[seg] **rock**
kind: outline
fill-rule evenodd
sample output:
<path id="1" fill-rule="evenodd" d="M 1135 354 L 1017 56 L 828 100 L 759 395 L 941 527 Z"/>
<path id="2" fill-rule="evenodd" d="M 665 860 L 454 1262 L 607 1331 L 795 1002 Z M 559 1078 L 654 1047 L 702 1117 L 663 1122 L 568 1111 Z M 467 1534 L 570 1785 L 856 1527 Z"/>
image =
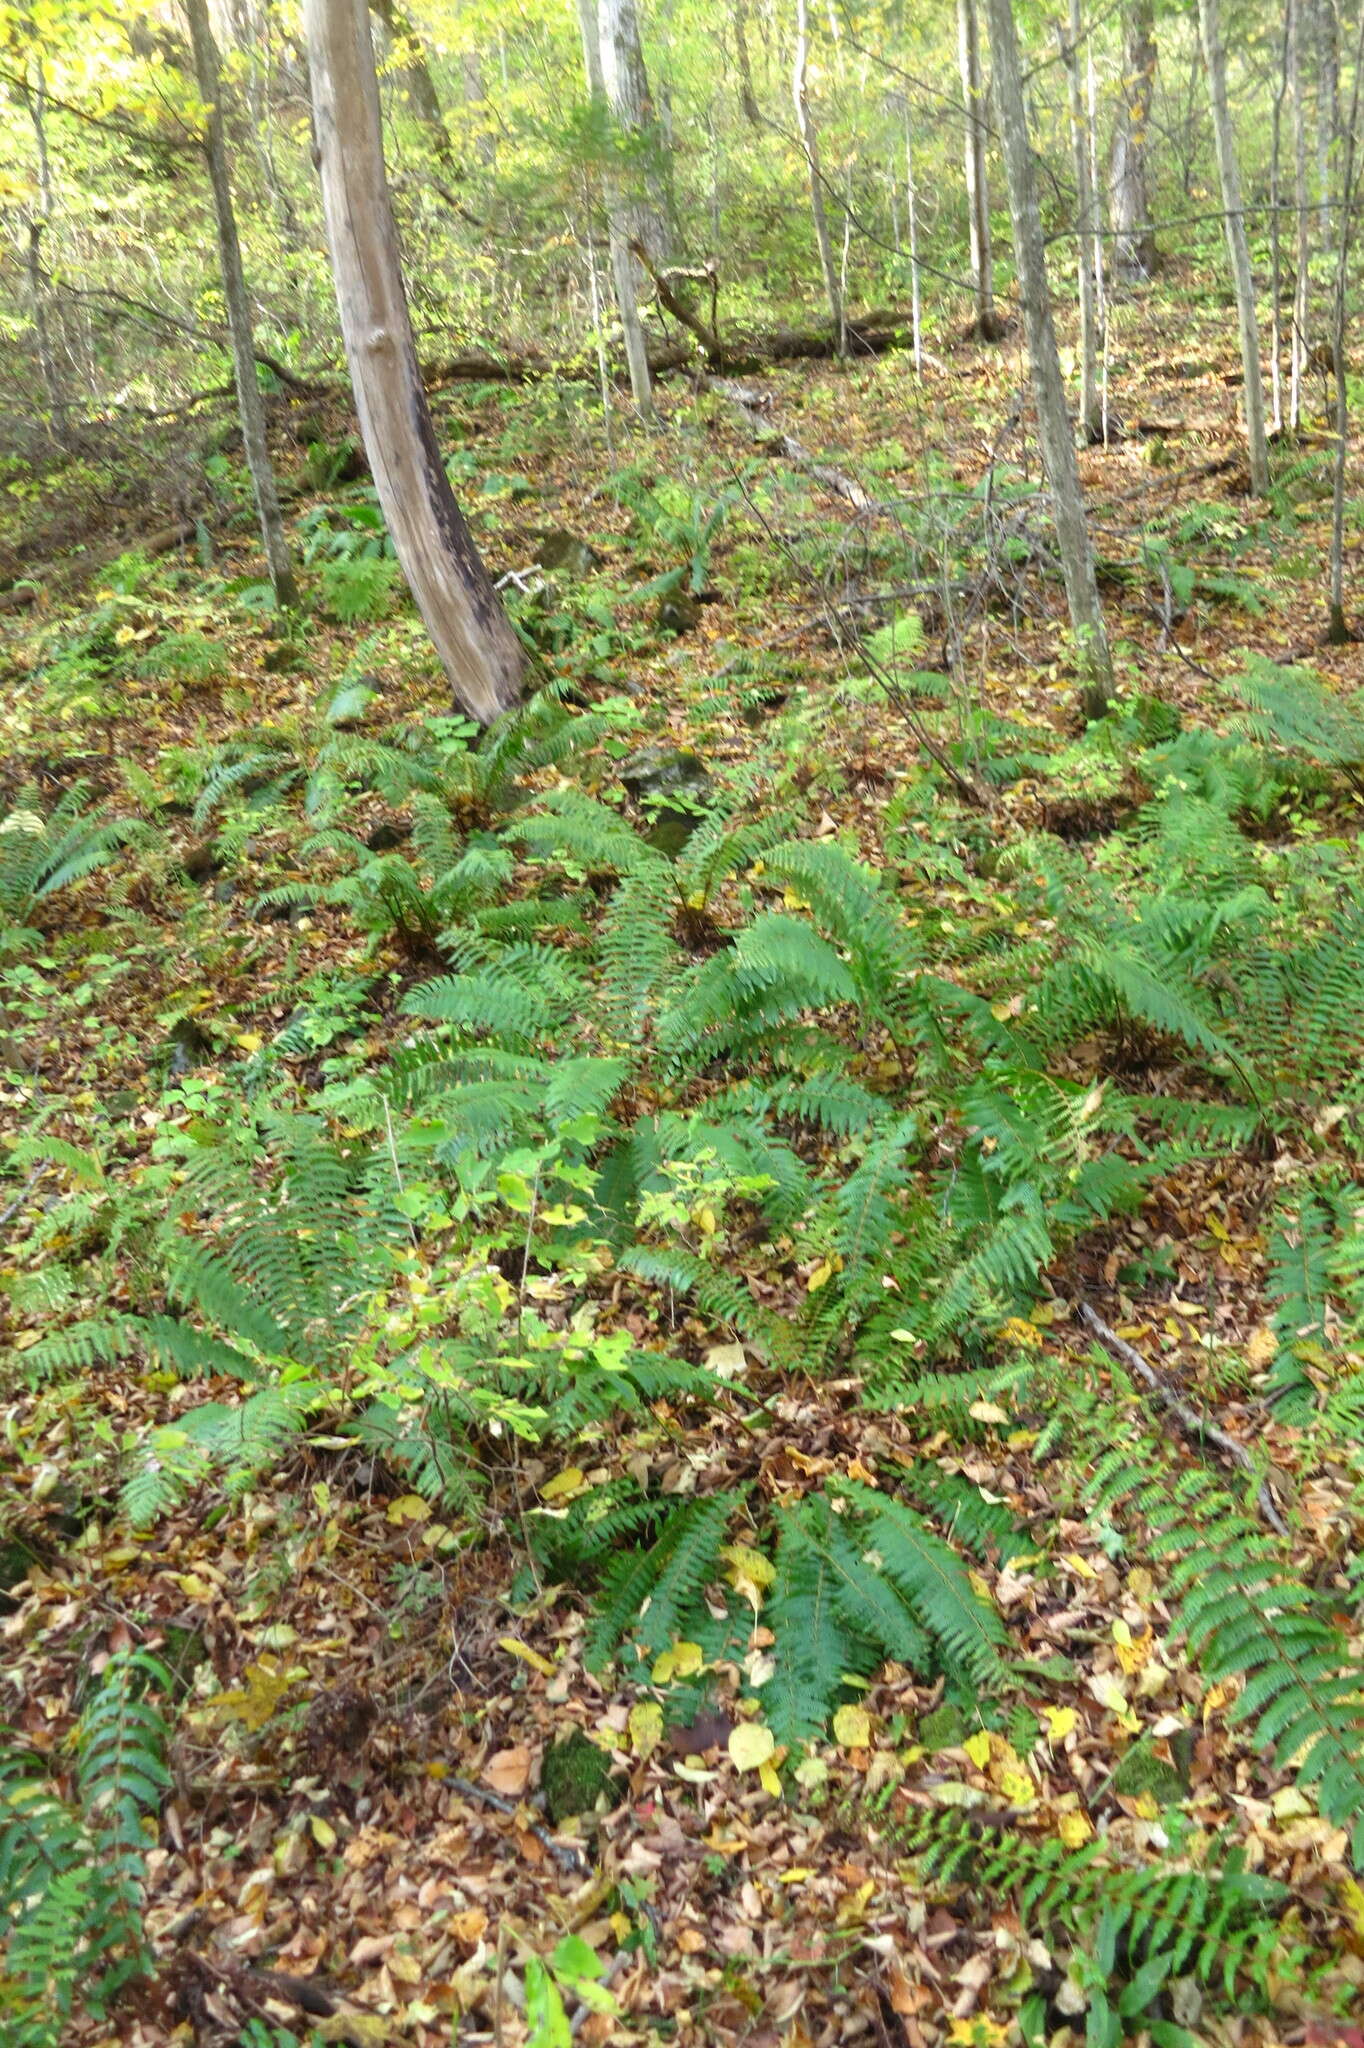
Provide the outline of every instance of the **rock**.
<path id="1" fill-rule="evenodd" d="M 695 629 L 700 620 L 701 608 L 697 599 L 686 592 L 674 592 L 661 598 L 655 613 L 655 627 L 658 632 L 681 636 Z"/>
<path id="2" fill-rule="evenodd" d="M 704 761 L 692 751 L 673 747 L 662 741 L 644 745 L 620 764 L 619 778 L 635 801 L 681 793 L 699 797 L 709 788 L 709 778 Z"/>
<path id="3" fill-rule="evenodd" d="M 230 880 L 224 880 L 217 883 L 213 890 L 213 901 L 225 905 L 233 901 L 237 893 L 236 884 Z"/>
<path id="4" fill-rule="evenodd" d="M 601 566 L 602 558 L 587 541 L 565 529 L 544 529 L 535 535 L 538 565 L 546 572 L 559 572 L 573 580 L 580 580 Z"/>

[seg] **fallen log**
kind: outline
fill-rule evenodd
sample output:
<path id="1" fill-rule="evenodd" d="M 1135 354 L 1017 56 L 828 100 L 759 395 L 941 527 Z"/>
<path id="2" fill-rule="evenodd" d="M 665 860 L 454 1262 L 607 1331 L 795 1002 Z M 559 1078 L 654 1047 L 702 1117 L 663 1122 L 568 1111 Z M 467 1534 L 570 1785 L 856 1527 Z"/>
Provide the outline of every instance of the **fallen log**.
<path id="1" fill-rule="evenodd" d="M 77 582 L 81 577 L 97 573 L 125 553 L 135 550 L 154 556 L 164 554 L 195 536 L 194 522 L 181 520 L 145 536 L 129 536 L 94 559 L 84 555 L 37 566 L 20 577 L 10 589 L 0 590 L 0 611 L 20 609 L 35 602 L 47 586 Z"/>
<path id="2" fill-rule="evenodd" d="M 431 384 L 471 381 L 525 383 L 552 378 L 567 382 L 597 382 L 600 372 L 596 358 L 585 353 L 557 359 L 536 350 L 499 352 L 478 349 L 465 351 L 424 367 L 425 380 Z M 785 361 L 833 359 L 836 354 L 835 337 L 827 330 L 780 327 L 767 334 L 744 339 L 708 335 L 719 346 L 726 371 L 753 374 Z M 875 356 L 913 346 L 908 319 L 893 311 L 878 311 L 847 323 L 847 342 L 850 358 Z M 694 366 L 703 351 L 689 340 L 654 344 L 648 351 L 649 368 L 656 377 Z"/>

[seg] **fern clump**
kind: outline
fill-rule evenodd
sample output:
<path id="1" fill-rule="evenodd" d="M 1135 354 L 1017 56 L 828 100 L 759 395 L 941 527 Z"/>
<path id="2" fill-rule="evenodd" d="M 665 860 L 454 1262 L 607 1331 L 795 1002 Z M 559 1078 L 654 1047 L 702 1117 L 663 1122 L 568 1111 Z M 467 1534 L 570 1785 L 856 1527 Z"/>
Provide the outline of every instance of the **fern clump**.
<path id="1" fill-rule="evenodd" d="M 86 809 L 87 787 L 77 783 L 46 813 L 41 809 L 37 790 L 25 788 L 0 822 L 0 961 L 20 954 L 34 939 L 33 925 L 41 907 L 58 892 L 110 863 L 122 850 L 148 840 L 148 829 L 134 820 L 100 817 Z"/>
<path id="2" fill-rule="evenodd" d="M 149 1974 L 152 1962 L 142 1925 L 143 1878 L 149 1839 L 146 1828 L 170 1785 L 167 1723 L 155 1696 L 170 1691 L 170 1674 L 149 1652 L 113 1656 L 95 1683 L 76 1729 L 76 1793 L 68 1800 L 32 1759 L 13 1747 L 0 1751 L 0 2000 L 6 2042 L 17 2048 L 62 2048 L 77 2010 L 103 2020 L 116 1993 L 133 1977 Z"/>

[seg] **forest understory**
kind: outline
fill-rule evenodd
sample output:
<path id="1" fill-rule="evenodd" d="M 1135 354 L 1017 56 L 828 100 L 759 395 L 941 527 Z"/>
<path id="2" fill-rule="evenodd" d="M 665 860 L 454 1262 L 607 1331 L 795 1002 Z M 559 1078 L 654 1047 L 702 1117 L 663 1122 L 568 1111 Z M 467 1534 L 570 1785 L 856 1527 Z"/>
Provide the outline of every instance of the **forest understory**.
<path id="1" fill-rule="evenodd" d="M 903 354 L 744 372 L 744 389 L 660 380 L 658 432 L 604 415 L 591 383 L 447 384 L 432 399 L 449 473 L 533 661 L 534 695 L 486 736 L 456 715 L 400 581 L 347 410 L 334 394 L 276 398 L 271 433 L 308 608 L 287 626 L 267 602 L 243 474 L 226 424 L 204 489 L 177 504 L 92 447 L 2 520 L 0 930 L 3 1275 L 2 1782 L 1 1867 L 36 1801 L 65 1857 L 62 1969 L 36 1925 L 11 1937 L 5 1984 L 20 2017 L 44 1968 L 57 2000 L 60 2043 L 679 2044 L 1364 2043 L 1364 1765 L 1359 1566 L 1363 1392 L 1364 679 L 1358 645 L 1324 645 L 1331 444 L 1324 426 L 1274 445 L 1269 497 L 1247 495 L 1232 314 L 1176 269 L 1110 309 L 1111 444 L 1080 453 L 1118 684 L 1106 718 L 1082 718 L 1017 340 L 943 345 L 919 381 Z M 1358 477 L 1352 462 L 1347 582 L 1358 572 Z"/>

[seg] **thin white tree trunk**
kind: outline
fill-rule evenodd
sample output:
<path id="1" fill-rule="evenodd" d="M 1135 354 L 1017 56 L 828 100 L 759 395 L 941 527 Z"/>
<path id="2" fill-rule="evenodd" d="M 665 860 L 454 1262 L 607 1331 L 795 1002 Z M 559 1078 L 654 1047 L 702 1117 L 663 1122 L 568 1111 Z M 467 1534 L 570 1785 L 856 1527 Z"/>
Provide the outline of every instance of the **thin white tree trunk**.
<path id="1" fill-rule="evenodd" d="M 820 263 L 830 310 L 836 350 L 841 358 L 846 352 L 846 333 L 843 301 L 831 245 L 820 160 L 818 133 L 809 105 L 807 86 L 809 32 L 807 0 L 796 0 L 796 39 L 792 91 L 798 131 L 807 168 L 813 222 Z"/>
<path id="2" fill-rule="evenodd" d="M 634 0 L 597 0 L 597 18 L 603 86 L 616 121 L 623 132 L 642 142 L 644 152 L 643 197 L 623 194 L 630 213 L 630 238 L 641 240 L 656 267 L 664 267 L 671 259 L 673 241 L 671 201 L 664 172 L 665 140 L 654 105 L 644 58 L 638 10 Z"/>
<path id="3" fill-rule="evenodd" d="M 1228 98 L 1225 44 L 1222 37 L 1219 0 L 1199 0 L 1199 25 L 1207 77 L 1228 251 L 1236 300 L 1242 360 L 1251 490 L 1257 498 L 1268 494 L 1269 470 L 1257 311 L 1246 229 L 1239 168 Z"/>
<path id="4" fill-rule="evenodd" d="M 657 421 L 646 343 L 639 310 L 640 266 L 630 247 L 637 226 L 618 177 L 609 170 L 604 177 L 604 200 L 607 217 L 610 267 L 632 395 L 640 418 L 650 425 Z M 577 0 L 587 80 L 591 96 L 610 109 L 601 26 L 596 0 Z"/>
<path id="5" fill-rule="evenodd" d="M 268 446 L 264 407 L 258 382 L 251 317 L 235 216 L 222 113 L 219 55 L 211 30 L 206 0 L 185 0 L 198 92 L 206 108 L 204 144 L 213 195 L 220 266 L 234 366 L 234 374 L 245 457 L 249 471 L 267 565 L 277 604 L 283 610 L 297 610 L 300 598 L 285 533 L 276 480 Z"/>
<path id="6" fill-rule="evenodd" d="M 1149 186 L 1149 130 L 1157 56 L 1154 23 L 1154 0 L 1136 0 L 1127 21 L 1124 38 L 1121 104 L 1115 129 L 1109 171 L 1109 217 L 1114 239 L 1113 265 L 1118 275 L 1131 282 L 1152 276 L 1157 252 L 1151 217 Z"/>
<path id="7" fill-rule="evenodd" d="M 980 57 L 979 31 L 975 0 L 957 0 L 958 58 L 965 117 L 964 138 L 964 167 L 968 214 L 970 260 L 974 300 L 973 332 L 978 339 L 993 341 L 1002 337 L 1003 325 L 995 312 L 989 187 L 986 151 L 988 136 L 987 92 Z"/>
<path id="8" fill-rule="evenodd" d="M 921 280 L 918 237 L 918 208 L 912 133 L 909 108 L 906 101 L 905 125 L 906 198 L 910 264 L 912 337 L 915 374 L 922 376 L 922 325 Z"/>
<path id="9" fill-rule="evenodd" d="M 1308 138 L 1303 54 L 1307 24 L 1303 0 L 1290 0 L 1290 87 L 1292 99 L 1294 166 L 1294 204 L 1296 225 L 1295 284 L 1291 330 L 1289 423 L 1296 432 L 1302 418 L 1302 387 L 1310 340 L 1310 289 L 1311 215 L 1308 196 Z"/>
<path id="10" fill-rule="evenodd" d="M 1080 373 L 1079 422 L 1084 439 L 1095 442 L 1103 437 L 1098 392 L 1098 313 L 1094 261 L 1097 240 L 1087 111 L 1080 69 L 1080 48 L 1084 33 L 1080 0 L 1069 0 L 1069 41 L 1057 24 L 1058 40 L 1068 76 L 1073 168 L 1076 182 L 1076 222 Z"/>
<path id="11" fill-rule="evenodd" d="M 524 654 L 450 489 L 419 371 L 384 163 L 379 98 L 366 0 L 305 0 L 304 14 L 325 222 L 341 324 L 363 442 L 397 556 L 461 708 L 485 725 L 519 700 L 524 676 Z"/>
<path id="12" fill-rule="evenodd" d="M 1097 718 L 1106 710 L 1113 683 L 1112 663 L 1100 600 L 1076 454 L 1075 437 L 1067 406 L 1054 326 L 1033 154 L 1024 101 L 1021 63 L 1011 0 L 988 0 L 995 99 L 1008 184 L 1015 259 L 1042 455 L 1053 500 L 1056 534 L 1087 714 Z"/>
<path id="13" fill-rule="evenodd" d="M 1355 209 L 1358 199 L 1358 126 L 1364 66 L 1364 12 L 1360 14 L 1355 52 L 1349 114 L 1344 136 L 1342 175 L 1337 212 L 1338 224 L 1333 302 L 1332 339 L 1335 427 L 1329 605 L 1327 643 L 1340 646 L 1356 638 L 1347 621 L 1344 602 L 1345 514 L 1346 467 L 1349 444 L 1349 413 L 1346 360 L 1347 294 Z"/>

